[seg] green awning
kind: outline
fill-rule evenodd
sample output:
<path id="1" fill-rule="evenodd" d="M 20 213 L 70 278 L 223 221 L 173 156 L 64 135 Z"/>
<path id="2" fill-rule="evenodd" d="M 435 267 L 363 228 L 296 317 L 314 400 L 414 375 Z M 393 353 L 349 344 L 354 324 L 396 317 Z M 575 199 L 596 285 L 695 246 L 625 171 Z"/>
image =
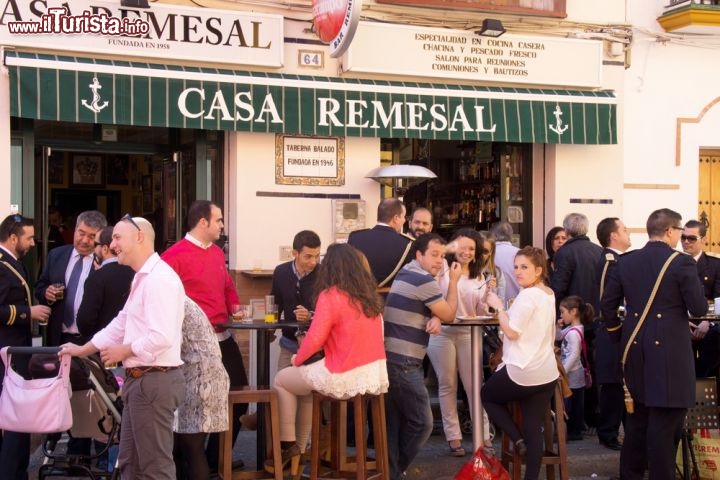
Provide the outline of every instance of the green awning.
<path id="1" fill-rule="evenodd" d="M 11 116 L 57 121 L 331 136 L 438 139 L 570 144 L 613 144 L 617 142 L 616 99 L 612 91 L 558 90 L 367 80 L 253 72 L 14 52 L 7 52 L 5 61 L 10 73 Z"/>

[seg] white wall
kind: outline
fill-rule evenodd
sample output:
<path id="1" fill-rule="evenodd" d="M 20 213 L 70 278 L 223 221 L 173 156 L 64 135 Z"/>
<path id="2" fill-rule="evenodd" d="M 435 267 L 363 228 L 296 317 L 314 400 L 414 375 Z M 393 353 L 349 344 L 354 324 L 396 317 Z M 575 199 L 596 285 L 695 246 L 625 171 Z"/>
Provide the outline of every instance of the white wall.
<path id="1" fill-rule="evenodd" d="M 332 240 L 332 199 L 291 198 L 283 197 L 256 197 L 256 191 L 337 194 L 359 194 L 366 203 L 366 227 L 372 227 L 376 221 L 376 211 L 380 196 L 379 184 L 372 180 L 364 178 L 365 174 L 380 164 L 380 140 L 376 138 L 362 138 L 346 137 L 345 142 L 345 186 L 325 187 L 275 184 L 275 134 L 243 133 L 229 133 L 229 159 L 228 163 L 229 185 L 237 185 L 236 190 L 229 191 L 225 215 L 230 244 L 230 269 L 252 269 L 255 258 L 262 260 L 262 269 L 273 269 L 279 262 L 279 246 L 292 244 L 293 237 L 300 230 L 309 229 L 315 231 L 321 237 L 323 253 Z"/>
<path id="2" fill-rule="evenodd" d="M 545 176 L 549 179 L 545 186 L 545 206 L 544 225 L 538 233 L 541 223 L 535 222 L 534 242 L 536 246 L 544 245 L 544 234 L 554 226 L 561 225 L 564 217 L 569 213 L 578 212 L 587 215 L 590 221 L 589 237 L 595 241 L 595 229 L 599 221 L 607 217 L 623 217 L 624 207 L 623 190 L 625 162 L 623 157 L 624 127 L 624 79 L 625 71 L 622 64 L 608 64 L 603 67 L 603 88 L 613 90 L 617 98 L 617 111 L 618 145 L 558 145 L 548 150 L 547 169 Z M 573 199 L 611 199 L 613 203 L 569 203 Z M 622 62 L 622 58 L 611 58 L 617 63 Z M 536 202 L 533 208 L 539 208 Z"/>
<path id="3" fill-rule="evenodd" d="M 705 113 L 699 124 L 688 123 L 682 127 L 680 165 L 676 165 L 676 124 L 678 118 L 696 118 L 703 115 L 703 110 L 720 95 L 715 81 L 720 75 L 720 48 L 713 48 L 700 38 L 692 39 L 692 44 L 658 41 L 654 33 L 665 33 L 655 19 L 662 13 L 663 0 L 655 0 L 654 5 L 645 5 L 652 2 L 629 2 L 628 13 L 633 25 L 642 26 L 643 30 L 635 29 L 631 53 L 631 67 L 626 71 L 625 88 L 625 128 L 623 151 L 625 162 L 625 182 L 633 183 L 678 185 L 679 189 L 625 189 L 625 216 L 628 226 L 644 228 L 648 214 L 658 208 L 671 208 L 682 214 L 684 220 L 697 217 L 698 187 L 698 156 L 700 147 L 720 148 L 720 106 L 716 106 Z M 647 240 L 647 235 L 637 234 L 632 240 L 637 248 Z"/>
<path id="4" fill-rule="evenodd" d="M 625 17 L 626 0 L 605 0 L 600 2 L 596 2 L 584 0 L 568 0 L 566 3 L 567 20 L 577 22 L 586 22 L 591 24 L 620 23 L 624 21 Z M 646 4 L 648 0 L 644 0 L 636 3 Z"/>

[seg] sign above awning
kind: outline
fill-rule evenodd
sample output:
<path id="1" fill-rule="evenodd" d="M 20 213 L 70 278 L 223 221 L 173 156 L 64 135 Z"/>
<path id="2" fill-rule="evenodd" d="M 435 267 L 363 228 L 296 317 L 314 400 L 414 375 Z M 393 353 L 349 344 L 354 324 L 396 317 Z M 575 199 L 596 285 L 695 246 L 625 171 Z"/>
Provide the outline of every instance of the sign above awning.
<path id="1" fill-rule="evenodd" d="M 554 90 L 381 81 L 277 74 L 48 55 L 8 52 L 5 61 L 10 73 L 10 104 L 12 116 L 56 121 L 331 136 L 438 139 L 570 144 L 613 144 L 617 142 L 615 96 L 609 91 Z"/>

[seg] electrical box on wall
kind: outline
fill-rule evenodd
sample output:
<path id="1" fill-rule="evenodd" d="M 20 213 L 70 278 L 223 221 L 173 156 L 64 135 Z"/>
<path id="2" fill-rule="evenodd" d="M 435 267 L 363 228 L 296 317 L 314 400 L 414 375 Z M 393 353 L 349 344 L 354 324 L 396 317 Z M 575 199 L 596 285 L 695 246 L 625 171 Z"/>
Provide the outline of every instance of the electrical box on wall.
<path id="1" fill-rule="evenodd" d="M 282 262 L 286 262 L 292 260 L 292 247 L 290 246 L 280 246 L 279 249 L 279 260 Z"/>
<path id="2" fill-rule="evenodd" d="M 333 200 L 332 208 L 333 220 L 333 238 L 338 242 L 344 242 L 352 231 L 365 228 L 365 201 L 361 200 Z"/>

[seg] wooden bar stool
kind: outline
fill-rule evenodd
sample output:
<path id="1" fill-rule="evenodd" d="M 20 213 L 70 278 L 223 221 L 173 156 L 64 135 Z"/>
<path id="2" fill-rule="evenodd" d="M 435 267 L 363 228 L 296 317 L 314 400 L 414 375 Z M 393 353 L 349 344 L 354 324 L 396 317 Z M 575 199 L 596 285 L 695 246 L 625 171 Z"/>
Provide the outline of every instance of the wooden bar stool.
<path id="1" fill-rule="evenodd" d="M 560 384 L 558 381 L 554 394 L 554 402 L 555 410 L 554 414 L 549 404 L 546 414 L 544 429 L 545 450 L 540 464 L 546 466 L 546 479 L 555 480 L 555 465 L 559 467 L 560 480 L 569 480 L 566 439 L 567 434 L 563 398 Z M 510 448 L 512 442 L 509 436 L 503 431 L 501 448 L 502 453 L 501 458 L 502 463 L 511 474 L 513 480 L 521 479 L 521 468 L 524 460 L 515 450 L 514 446 Z M 517 402 L 513 402 L 513 412 L 514 420 L 517 425 L 521 425 L 521 411 Z M 509 465 L 512 464 L 512 471 Z"/>
<path id="2" fill-rule="evenodd" d="M 220 453 L 218 467 L 219 478 L 225 480 L 272 478 L 276 480 L 283 480 L 281 456 L 279 410 L 277 395 L 274 390 L 266 389 L 254 389 L 249 386 L 242 389 L 229 390 L 228 401 L 229 430 L 220 433 L 219 437 Z M 233 448 L 232 425 L 233 405 L 244 403 L 253 403 L 266 404 L 264 411 L 265 424 L 270 426 L 266 431 L 266 439 L 257 441 L 266 441 L 269 446 L 268 457 L 273 460 L 275 474 L 269 474 L 263 469 L 264 465 L 257 465 L 258 470 L 252 471 L 232 472 L 232 452 Z"/>
<path id="3" fill-rule="evenodd" d="M 329 475 L 333 478 L 355 478 L 359 480 L 381 479 L 389 480 L 389 464 L 387 454 L 387 439 L 385 418 L 384 395 L 360 395 L 344 400 L 329 397 L 317 392 L 313 392 L 313 403 L 311 445 L 311 480 L 319 479 L 320 457 L 320 430 L 322 419 L 321 407 L 323 402 L 330 402 L 331 409 L 330 418 L 330 442 Z M 356 456 L 347 456 L 347 430 L 346 426 L 347 410 L 347 402 L 353 402 L 354 413 Z M 370 401 L 374 434 L 375 460 L 367 458 L 366 439 L 367 401 Z M 375 474 L 367 473 L 374 470 Z"/>

